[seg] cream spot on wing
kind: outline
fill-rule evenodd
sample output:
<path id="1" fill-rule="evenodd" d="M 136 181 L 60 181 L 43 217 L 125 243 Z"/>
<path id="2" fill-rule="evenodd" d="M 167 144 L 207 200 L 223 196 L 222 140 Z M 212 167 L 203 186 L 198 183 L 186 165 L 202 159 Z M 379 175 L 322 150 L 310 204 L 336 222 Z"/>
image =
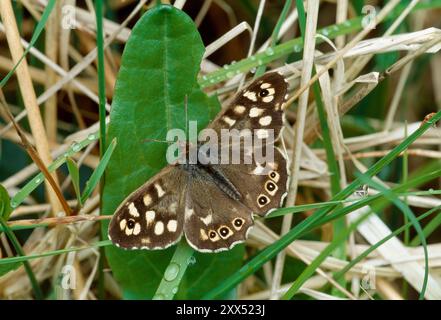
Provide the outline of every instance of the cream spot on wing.
<path id="1" fill-rule="evenodd" d="M 271 84 L 269 83 L 262 83 L 260 87 L 262 89 L 266 89 L 271 87 Z"/>
<path id="2" fill-rule="evenodd" d="M 263 126 L 268 126 L 270 123 L 271 125 L 272 117 L 268 115 L 268 116 L 263 117 L 259 119 L 259 124 Z"/>
<path id="3" fill-rule="evenodd" d="M 126 223 L 127 223 L 126 219 L 122 219 L 120 222 L 120 229 L 123 230 L 126 228 Z"/>
<path id="4" fill-rule="evenodd" d="M 127 227 L 125 230 L 125 234 L 129 236 L 130 234 L 131 236 L 133 232 L 133 228 L 131 229 Z"/>
<path id="5" fill-rule="evenodd" d="M 190 218 L 194 213 L 194 210 L 191 208 L 189 208 L 185 207 L 185 214 L 184 212 L 185 218 L 186 220 Z"/>
<path id="6" fill-rule="evenodd" d="M 261 175 L 265 174 L 266 168 L 262 166 L 258 165 L 257 165 L 255 169 L 251 172 L 255 175 Z"/>
<path id="7" fill-rule="evenodd" d="M 146 237 L 147 238 L 142 238 L 141 241 L 143 244 L 149 244 L 150 242 L 150 238 Z"/>
<path id="8" fill-rule="evenodd" d="M 286 100 L 288 100 L 289 96 L 289 94 L 286 94 L 284 98 Z"/>
<path id="9" fill-rule="evenodd" d="M 161 198 L 165 193 L 165 192 L 159 184 L 154 184 L 154 186 L 157 192 L 158 196 L 158 198 Z"/>
<path id="10" fill-rule="evenodd" d="M 152 200 L 151 196 L 149 194 L 145 194 L 147 195 L 144 195 L 143 200 L 145 206 L 149 206 L 151 204 Z"/>
<path id="11" fill-rule="evenodd" d="M 255 131 L 256 133 L 257 138 L 261 139 L 265 139 L 269 137 L 269 132 L 267 130 L 263 129 L 259 129 Z"/>
<path id="12" fill-rule="evenodd" d="M 133 233 L 134 235 L 138 235 L 139 234 L 141 230 L 141 226 L 140 223 L 136 223 L 134 229 L 133 228 Z"/>
<path id="13" fill-rule="evenodd" d="M 209 225 L 212 221 L 212 214 L 209 214 L 204 218 L 201 217 L 200 219 L 205 225 Z"/>
<path id="14" fill-rule="evenodd" d="M 151 224 L 155 219 L 155 211 L 151 210 L 150 210 L 146 212 L 146 218 L 147 226 Z"/>
<path id="15" fill-rule="evenodd" d="M 133 216 L 134 217 L 139 217 L 139 213 L 135 206 L 135 205 L 132 201 L 129 205 L 128 210 L 129 208 L 129 214 Z"/>
<path id="16" fill-rule="evenodd" d="M 176 232 L 177 228 L 177 220 L 169 220 L 167 224 L 167 230 L 170 232 Z"/>
<path id="17" fill-rule="evenodd" d="M 252 108 L 251 108 L 249 112 L 249 116 L 252 118 L 260 116 L 264 111 L 263 109 L 255 107 L 254 107 Z"/>
<path id="18" fill-rule="evenodd" d="M 154 233 L 157 235 L 161 235 L 164 231 L 164 226 L 163 222 L 159 221 L 155 224 Z"/>
<path id="19" fill-rule="evenodd" d="M 262 99 L 263 102 L 268 103 L 272 101 L 273 101 L 274 97 L 273 95 L 268 95 L 270 96 L 267 96 L 263 98 Z"/>
<path id="20" fill-rule="evenodd" d="M 237 105 L 234 109 L 234 111 L 235 113 L 241 115 L 239 114 L 243 114 L 246 109 L 245 107 L 241 105 Z"/>
<path id="21" fill-rule="evenodd" d="M 250 91 L 246 91 L 243 96 L 247 98 L 252 101 L 256 102 L 257 101 L 256 94 L 255 92 Z"/>
<path id="22" fill-rule="evenodd" d="M 176 214 L 177 206 L 177 204 L 178 203 L 174 202 L 170 204 L 168 208 L 168 211 L 171 213 Z"/>
<path id="23" fill-rule="evenodd" d="M 275 89 L 273 88 L 269 88 L 268 91 L 269 95 L 274 95 L 275 93 Z"/>
<path id="24" fill-rule="evenodd" d="M 252 131 L 249 129 L 242 129 L 241 131 L 240 129 L 239 137 L 248 137 L 252 136 Z"/>
<path id="25" fill-rule="evenodd" d="M 208 239 L 208 235 L 206 233 L 204 229 L 200 229 L 200 236 L 201 240 L 205 240 L 204 241 Z"/>
<path id="26" fill-rule="evenodd" d="M 227 116 L 223 116 L 222 119 L 225 123 L 227 123 L 230 127 L 234 125 L 236 122 L 236 120 L 232 119 Z"/>

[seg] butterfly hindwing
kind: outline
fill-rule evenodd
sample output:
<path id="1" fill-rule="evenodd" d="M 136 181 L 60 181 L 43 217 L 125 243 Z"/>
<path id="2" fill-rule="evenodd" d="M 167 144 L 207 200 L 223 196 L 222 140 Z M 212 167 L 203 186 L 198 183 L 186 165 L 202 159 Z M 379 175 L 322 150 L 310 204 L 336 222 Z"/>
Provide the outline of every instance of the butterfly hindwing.
<path id="1" fill-rule="evenodd" d="M 219 168 L 226 177 L 240 192 L 242 196 L 241 201 L 246 206 L 251 209 L 253 213 L 260 216 L 264 216 L 273 210 L 280 207 L 287 193 L 287 186 L 288 178 L 286 161 L 280 149 L 274 147 L 274 160 L 265 165 L 254 162 L 250 164 L 224 165 L 218 165 Z"/>
<path id="2" fill-rule="evenodd" d="M 248 233 L 253 224 L 253 220 L 252 211 L 235 198 L 235 191 L 227 190 L 225 185 L 220 181 L 213 178 L 214 177 L 202 169 L 197 178 L 191 180 L 188 186 L 185 213 L 184 232 L 187 240 L 192 247 L 199 251 L 206 252 L 217 252 L 231 249 L 234 245 L 245 241 Z"/>

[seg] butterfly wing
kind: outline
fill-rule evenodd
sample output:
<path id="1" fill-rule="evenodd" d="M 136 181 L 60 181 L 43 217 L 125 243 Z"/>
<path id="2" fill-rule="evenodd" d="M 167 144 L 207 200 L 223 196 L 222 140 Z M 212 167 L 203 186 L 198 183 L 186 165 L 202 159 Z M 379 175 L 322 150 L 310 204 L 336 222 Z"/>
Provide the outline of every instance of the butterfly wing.
<path id="1" fill-rule="evenodd" d="M 269 140 L 262 140 L 261 146 L 257 145 L 256 140 L 261 136 L 254 134 L 253 146 L 247 146 L 242 139 L 239 145 L 232 143 L 221 148 L 230 148 L 229 155 L 239 151 L 241 162 L 235 165 L 225 164 L 221 161 L 212 165 L 214 169 L 226 177 L 241 193 L 241 201 L 256 214 L 263 216 L 281 205 L 287 192 L 288 172 L 286 160 L 282 152 L 274 146 L 274 141 Z M 273 72 L 266 74 L 252 83 L 237 96 L 233 103 L 216 118 L 210 126 L 220 133 L 222 129 L 229 129 L 230 133 L 234 129 L 241 130 L 248 129 L 254 133 L 264 130 L 273 130 L 273 136 L 275 141 L 279 137 L 283 124 L 283 105 L 287 98 L 288 85 L 284 77 L 278 73 Z M 260 163 L 257 154 L 267 155 L 270 148 L 274 156 L 270 163 Z M 252 155 L 250 163 L 245 163 L 244 159 L 245 154 Z M 218 156 L 221 157 L 222 150 Z"/>
<path id="2" fill-rule="evenodd" d="M 287 93 L 288 85 L 284 77 L 275 71 L 264 75 L 250 84 L 250 85 L 239 93 L 232 103 L 215 118 L 209 127 L 220 133 L 221 129 L 235 129 L 239 130 L 246 129 L 270 129 L 274 130 L 274 137 L 278 138 L 283 125 L 283 105 L 287 98 Z"/>
<path id="3" fill-rule="evenodd" d="M 252 210 L 245 206 L 226 190 L 220 184 L 213 176 L 202 169 L 198 169 L 198 174 L 193 176 L 190 180 L 187 191 L 185 214 L 184 231 L 188 243 L 195 249 L 202 252 L 217 252 L 231 249 L 233 246 L 246 240 L 248 232 L 251 228 L 253 224 Z"/>
<path id="4" fill-rule="evenodd" d="M 262 215 L 279 206 L 286 192 L 287 171 L 285 157 L 275 148 L 273 162 L 266 164 L 270 167 L 268 172 L 252 156 L 253 162 L 249 164 L 233 164 L 229 162 L 225 165 L 218 157 L 218 164 L 209 164 L 197 166 L 198 172 L 191 177 L 188 189 L 188 196 L 186 202 L 184 232 L 189 243 L 197 250 L 208 252 L 216 252 L 230 249 L 236 244 L 246 240 L 248 232 L 253 224 L 253 212 Z M 274 130 L 274 138 L 279 137 L 283 124 L 283 112 L 282 108 L 286 98 L 287 84 L 283 76 L 277 73 L 268 73 L 255 81 L 240 93 L 231 105 L 218 115 L 209 127 L 217 132 L 220 140 L 222 129 L 252 130 Z M 246 152 L 244 140 L 240 140 L 239 145 L 230 144 L 227 148 L 239 148 L 242 155 Z M 274 143 L 270 143 L 261 147 L 274 148 Z M 222 145 L 221 140 L 207 142 Z M 258 203 L 263 199 L 267 200 L 266 204 Z M 218 155 L 222 156 L 222 149 Z"/>
<path id="5" fill-rule="evenodd" d="M 187 174 L 177 166 L 168 166 L 127 197 L 117 209 L 109 225 L 109 237 L 115 245 L 125 249 L 164 249 L 178 242 L 182 235 L 183 230 L 184 208 L 184 198 L 187 180 Z"/>
<path id="6" fill-rule="evenodd" d="M 279 208 L 282 204 L 284 199 L 287 194 L 288 182 L 288 170 L 286 161 L 284 155 L 278 148 L 274 148 L 274 161 L 271 162 L 264 166 L 254 161 L 252 164 L 222 165 L 223 164 L 213 166 L 229 180 L 241 194 L 241 202 L 253 211 L 253 213 L 262 216 L 266 215 L 275 209 Z"/>

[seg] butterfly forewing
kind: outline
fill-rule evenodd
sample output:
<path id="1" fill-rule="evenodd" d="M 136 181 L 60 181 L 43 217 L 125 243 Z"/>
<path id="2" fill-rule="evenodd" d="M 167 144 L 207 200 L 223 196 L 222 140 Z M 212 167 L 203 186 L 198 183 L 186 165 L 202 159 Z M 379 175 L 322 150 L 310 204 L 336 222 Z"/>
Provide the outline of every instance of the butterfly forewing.
<path id="1" fill-rule="evenodd" d="M 228 108 L 222 111 L 214 120 L 209 127 L 214 129 L 220 132 L 221 128 L 230 130 L 235 129 L 240 130 L 247 129 L 252 130 L 267 129 L 274 130 L 274 137 L 277 138 L 283 125 L 283 104 L 287 97 L 287 83 L 284 77 L 278 73 L 274 72 L 266 74 L 252 83 L 245 89 L 240 92 Z"/>
<path id="2" fill-rule="evenodd" d="M 141 187 L 127 197 L 116 211 L 112 220 L 109 226 L 109 238 L 118 246 L 125 249 L 163 249 L 177 242 L 182 235 L 183 229 L 184 207 L 184 193 L 177 192 L 177 190 L 185 191 L 187 178 L 185 173 L 179 167 L 173 166 L 168 166 Z"/>

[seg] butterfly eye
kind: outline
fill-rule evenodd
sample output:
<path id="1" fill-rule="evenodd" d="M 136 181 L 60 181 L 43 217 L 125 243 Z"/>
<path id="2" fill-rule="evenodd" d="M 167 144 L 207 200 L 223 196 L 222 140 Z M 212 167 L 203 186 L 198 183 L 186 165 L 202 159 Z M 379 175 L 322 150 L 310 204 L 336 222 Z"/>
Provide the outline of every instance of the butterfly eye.
<path id="1" fill-rule="evenodd" d="M 209 233 L 209 237 L 212 239 L 216 238 L 217 235 L 215 231 L 210 231 Z"/>
<path id="2" fill-rule="evenodd" d="M 270 195 L 274 196 L 278 189 L 277 185 L 270 180 L 265 183 L 265 188 L 266 190 Z"/>
<path id="3" fill-rule="evenodd" d="M 268 182 L 266 185 L 268 191 L 270 191 L 270 192 L 275 190 L 276 188 L 275 184 L 271 182 Z"/>
<path id="4" fill-rule="evenodd" d="M 128 220 L 127 224 L 127 228 L 129 229 L 133 229 L 135 226 L 135 221 L 133 219 L 129 219 L 131 220 Z"/>
<path id="5" fill-rule="evenodd" d="M 273 181 L 277 183 L 279 179 L 279 177 L 280 177 L 278 173 L 274 171 L 271 171 L 269 174 L 269 176 Z"/>
<path id="6" fill-rule="evenodd" d="M 236 230 L 240 230 L 244 223 L 244 220 L 241 218 L 236 218 L 235 220 L 234 218 L 233 225 Z"/>
<path id="7" fill-rule="evenodd" d="M 225 226 L 223 226 L 218 229 L 220 236 L 224 239 L 225 239 L 231 236 L 232 234 L 232 230 Z"/>
<path id="8" fill-rule="evenodd" d="M 241 227 L 243 223 L 243 220 L 239 218 L 238 218 L 234 220 L 234 226 L 239 227 Z"/>
<path id="9" fill-rule="evenodd" d="M 269 203 L 269 199 L 268 197 L 264 195 L 261 195 L 259 196 L 257 201 L 259 206 L 262 207 Z"/>
<path id="10" fill-rule="evenodd" d="M 261 97 L 265 97 L 269 95 L 269 91 L 266 89 L 261 89 L 259 93 L 260 98 Z"/>

